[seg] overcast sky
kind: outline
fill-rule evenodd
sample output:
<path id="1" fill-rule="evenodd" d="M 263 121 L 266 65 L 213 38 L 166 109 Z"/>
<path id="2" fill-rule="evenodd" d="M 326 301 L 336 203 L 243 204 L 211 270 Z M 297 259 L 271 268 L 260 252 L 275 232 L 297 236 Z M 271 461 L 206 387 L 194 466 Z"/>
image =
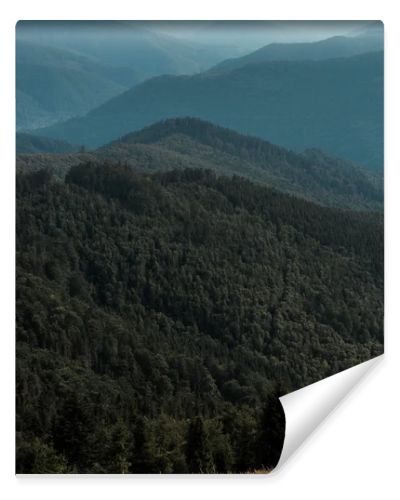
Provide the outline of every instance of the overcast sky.
<path id="1" fill-rule="evenodd" d="M 233 50 L 232 54 L 238 55 L 257 49 L 270 43 L 279 42 L 303 42 L 319 40 L 339 35 L 356 36 L 367 31 L 371 32 L 382 31 L 383 25 L 376 21 L 22 21 L 17 24 L 17 39 L 28 39 L 43 44 L 69 44 L 73 39 L 84 38 L 95 43 L 103 43 L 106 39 L 122 42 L 138 35 L 140 36 L 147 32 L 147 37 L 157 34 L 185 40 L 190 43 L 225 47 L 230 46 Z"/>

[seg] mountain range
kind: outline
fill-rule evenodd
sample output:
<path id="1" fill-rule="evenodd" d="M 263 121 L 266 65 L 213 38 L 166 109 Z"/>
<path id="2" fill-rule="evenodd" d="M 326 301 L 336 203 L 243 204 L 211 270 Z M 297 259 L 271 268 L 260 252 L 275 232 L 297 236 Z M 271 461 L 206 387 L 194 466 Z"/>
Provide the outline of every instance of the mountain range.
<path id="1" fill-rule="evenodd" d="M 297 151 L 309 148 L 318 148 L 374 170 L 383 170 L 383 52 L 376 52 L 351 57 L 316 61 L 270 61 L 250 64 L 227 71 L 210 71 L 190 76 L 162 76 L 151 79 L 110 100 L 81 118 L 76 118 L 36 131 L 40 134 L 73 143 L 82 143 L 88 147 L 98 147 L 127 133 L 138 130 L 159 120 L 179 116 L 197 117 L 240 132 L 260 137 Z"/>
<path id="2" fill-rule="evenodd" d="M 17 130 L 32 129 L 85 113 L 127 89 L 109 70 L 92 59 L 70 51 L 30 43 L 17 41 L 16 50 L 17 125 Z"/>
<path id="3" fill-rule="evenodd" d="M 141 171 L 167 170 L 177 168 L 194 168 L 211 169 L 220 175 L 241 176 L 260 184 L 270 186 L 285 192 L 320 203 L 344 208 L 371 209 L 381 210 L 383 201 L 382 177 L 338 158 L 334 157 L 315 149 L 308 150 L 302 153 L 296 153 L 257 138 L 243 135 L 198 119 L 190 118 L 175 118 L 157 123 L 140 131 L 129 134 L 94 151 L 71 154 L 70 150 L 63 155 L 37 154 L 32 155 L 17 154 L 17 170 L 35 170 L 47 167 L 55 169 L 59 177 L 63 177 L 70 167 L 85 161 L 106 161 L 123 163 Z M 45 143 L 49 153 L 51 141 Z"/>
<path id="4" fill-rule="evenodd" d="M 366 53 L 379 51 L 383 50 L 383 39 L 381 31 L 369 31 L 356 37 L 336 36 L 318 41 L 299 43 L 271 43 L 255 51 L 240 57 L 226 60 L 216 65 L 212 70 L 225 70 L 238 68 L 251 63 L 280 60 L 283 61 L 292 61 L 311 60 L 315 61 L 343 57 L 349 57 Z"/>
<path id="5" fill-rule="evenodd" d="M 279 397 L 382 354 L 384 345 L 383 88 L 382 23 L 367 22 L 145 22 L 40 22 L 17 23 L 16 243 L 16 473 L 268 473 L 277 465 L 284 441 L 285 420 Z M 251 45 L 261 39 L 296 43 L 270 44 L 249 54 Z M 307 43 L 334 29 L 338 37 Z M 243 52 L 234 52 L 234 39 L 241 41 Z"/>
<path id="6" fill-rule="evenodd" d="M 238 54 L 238 49 L 230 46 L 211 47 L 166 35 L 132 23 L 58 22 L 38 22 L 22 21 L 17 24 L 16 67 L 17 109 L 17 130 L 34 129 L 76 116 L 85 114 L 97 106 L 148 78 L 166 73 L 173 74 L 194 73 L 207 69 L 228 56 Z"/>

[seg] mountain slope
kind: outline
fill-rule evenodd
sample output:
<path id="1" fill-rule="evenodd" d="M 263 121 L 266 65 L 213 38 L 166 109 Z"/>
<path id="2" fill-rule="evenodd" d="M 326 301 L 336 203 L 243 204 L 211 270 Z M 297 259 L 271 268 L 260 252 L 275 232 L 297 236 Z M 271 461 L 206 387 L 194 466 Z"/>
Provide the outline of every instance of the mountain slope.
<path id="1" fill-rule="evenodd" d="M 297 150 L 315 147 L 377 170 L 381 170 L 383 166 L 383 61 L 382 52 L 354 57 L 315 62 L 272 62 L 253 64 L 224 73 L 205 73 L 197 75 L 176 77 L 170 76 L 154 78 L 109 101 L 81 118 L 40 130 L 43 135 L 95 147 L 162 119 L 179 116 L 194 116 L 235 130 L 267 139 L 274 143 Z"/>
<path id="2" fill-rule="evenodd" d="M 182 167 L 209 168 L 224 175 L 239 175 L 268 186 L 319 202 L 344 207 L 379 207 L 383 201 L 382 184 L 381 178 L 338 158 L 331 157 L 315 149 L 298 154 L 254 137 L 241 135 L 236 132 L 196 119 L 184 118 L 167 120 L 126 136 L 97 150 L 96 154 L 109 159 L 118 159 L 136 167 L 162 169 L 174 168 L 178 158 Z M 152 148 L 153 155 L 148 155 L 147 165 L 142 153 L 143 149 L 138 150 L 138 144 L 159 148 L 158 153 Z"/>
<path id="3" fill-rule="evenodd" d="M 329 209 L 255 185 L 243 179 L 217 178 L 213 173 L 194 169 L 142 175 L 128 167 L 91 163 L 72 168 L 64 182 L 54 182 L 45 171 L 17 176 L 16 332 L 17 348 L 17 472 L 139 473 L 182 472 L 243 472 L 276 465 L 284 437 L 284 421 L 277 397 L 381 354 L 383 346 L 383 227 L 380 215 Z M 202 455 L 195 461 L 193 449 L 198 450 L 200 433 Z"/>
<path id="4" fill-rule="evenodd" d="M 38 102 L 30 95 L 16 88 L 16 131 L 28 129 L 34 130 L 36 128 L 44 127 L 52 124 L 58 121 L 58 116 L 52 112 L 44 109 L 39 102 Z"/>
<path id="5" fill-rule="evenodd" d="M 47 67 L 61 68 L 68 70 L 78 70 L 90 73 L 109 80 L 125 88 L 133 86 L 139 79 L 138 75 L 134 66 L 129 67 L 123 66 L 119 66 L 115 64 L 111 66 L 107 63 L 96 57 L 65 46 L 58 47 L 57 44 L 52 44 L 52 39 L 42 35 L 42 37 L 38 35 L 26 38 L 17 35 L 16 46 L 16 62 L 20 65 L 41 65 Z"/>
<path id="6" fill-rule="evenodd" d="M 198 72 L 207 69 L 217 62 L 237 52 L 228 47 L 212 48 L 176 39 L 170 36 L 160 34 L 131 23 L 61 22 L 22 21 L 17 24 L 16 35 L 16 57 L 17 71 L 16 76 L 17 98 L 17 130 L 37 129 L 85 113 L 147 78 L 166 73 L 177 74 Z"/>
<path id="7" fill-rule="evenodd" d="M 167 120 L 126 136 L 95 151 L 73 155 L 17 155 L 17 170 L 35 170 L 46 166 L 56 170 L 59 176 L 63 177 L 70 167 L 84 161 L 97 159 L 125 163 L 137 169 L 144 171 L 166 170 L 176 168 L 196 168 L 211 169 L 220 175 L 237 175 L 300 197 L 306 198 L 324 204 L 346 208 L 369 209 L 382 210 L 383 190 L 381 175 L 369 172 L 341 159 L 329 156 L 320 151 L 312 150 L 297 154 L 263 140 L 248 136 L 193 118 L 180 118 Z"/>
<path id="8" fill-rule="evenodd" d="M 214 67 L 211 71 L 225 71 L 241 67 L 252 63 L 281 60 L 290 61 L 312 60 L 315 61 L 334 58 L 349 57 L 369 52 L 374 52 L 383 50 L 383 31 L 356 37 L 351 37 L 337 36 L 315 42 L 299 43 L 272 43 L 251 53 L 241 57 L 223 61 Z"/>
<path id="9" fill-rule="evenodd" d="M 60 141 L 40 136 L 22 133 L 16 133 L 16 150 L 17 154 L 25 153 L 71 153 L 76 152 L 79 148 L 63 141 Z"/>
<path id="10" fill-rule="evenodd" d="M 17 40 L 31 42 L 73 52 L 97 61 L 101 65 L 111 68 L 117 67 L 136 72 L 137 78 L 142 81 L 147 78 L 162 74 L 189 74 L 205 70 L 226 58 L 239 52 L 231 43 L 216 43 L 209 45 L 164 33 L 157 28 L 157 22 L 153 23 L 124 21 L 22 21 L 17 24 Z M 125 79 L 123 83 L 128 84 L 129 80 Z"/>
<path id="11" fill-rule="evenodd" d="M 17 122 L 17 130 L 24 129 L 32 129 L 69 118 L 78 115 L 82 115 L 125 90 L 127 89 L 113 79 L 104 68 L 89 59 L 64 50 L 38 46 L 34 44 L 17 42 L 16 51 Z"/>

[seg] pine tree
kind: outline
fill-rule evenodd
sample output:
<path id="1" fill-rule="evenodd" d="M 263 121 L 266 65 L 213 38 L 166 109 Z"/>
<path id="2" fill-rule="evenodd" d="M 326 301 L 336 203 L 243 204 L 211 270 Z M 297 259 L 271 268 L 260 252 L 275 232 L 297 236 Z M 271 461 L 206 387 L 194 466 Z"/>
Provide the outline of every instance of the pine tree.
<path id="1" fill-rule="evenodd" d="M 189 471 L 192 473 L 211 473 L 215 472 L 215 467 L 213 461 L 208 435 L 205 428 L 203 420 L 201 417 L 195 417 L 189 424 L 187 435 L 186 452 L 186 459 Z"/>
<path id="2" fill-rule="evenodd" d="M 130 461 L 132 465 L 133 473 L 156 473 L 160 472 L 157 468 L 157 455 L 154 437 L 151 432 L 148 422 L 145 418 L 139 417 L 136 423 L 134 434 L 134 444 L 132 456 Z"/>

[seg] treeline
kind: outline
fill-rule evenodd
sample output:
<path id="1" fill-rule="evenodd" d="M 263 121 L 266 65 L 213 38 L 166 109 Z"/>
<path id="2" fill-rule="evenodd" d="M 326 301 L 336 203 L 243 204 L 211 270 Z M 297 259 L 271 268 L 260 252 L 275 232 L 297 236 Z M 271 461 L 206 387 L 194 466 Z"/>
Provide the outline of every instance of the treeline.
<path id="1" fill-rule="evenodd" d="M 205 170 L 184 170 L 148 175 L 140 174 L 125 166 L 91 163 L 71 168 L 64 182 L 54 182 L 48 170 L 17 175 L 17 472 L 200 472 L 242 472 L 272 468 L 278 461 L 284 434 L 284 418 L 278 396 L 380 354 L 383 340 L 382 222 L 376 214 L 360 214 L 324 208 L 253 184 L 242 179 L 221 177 Z"/>

